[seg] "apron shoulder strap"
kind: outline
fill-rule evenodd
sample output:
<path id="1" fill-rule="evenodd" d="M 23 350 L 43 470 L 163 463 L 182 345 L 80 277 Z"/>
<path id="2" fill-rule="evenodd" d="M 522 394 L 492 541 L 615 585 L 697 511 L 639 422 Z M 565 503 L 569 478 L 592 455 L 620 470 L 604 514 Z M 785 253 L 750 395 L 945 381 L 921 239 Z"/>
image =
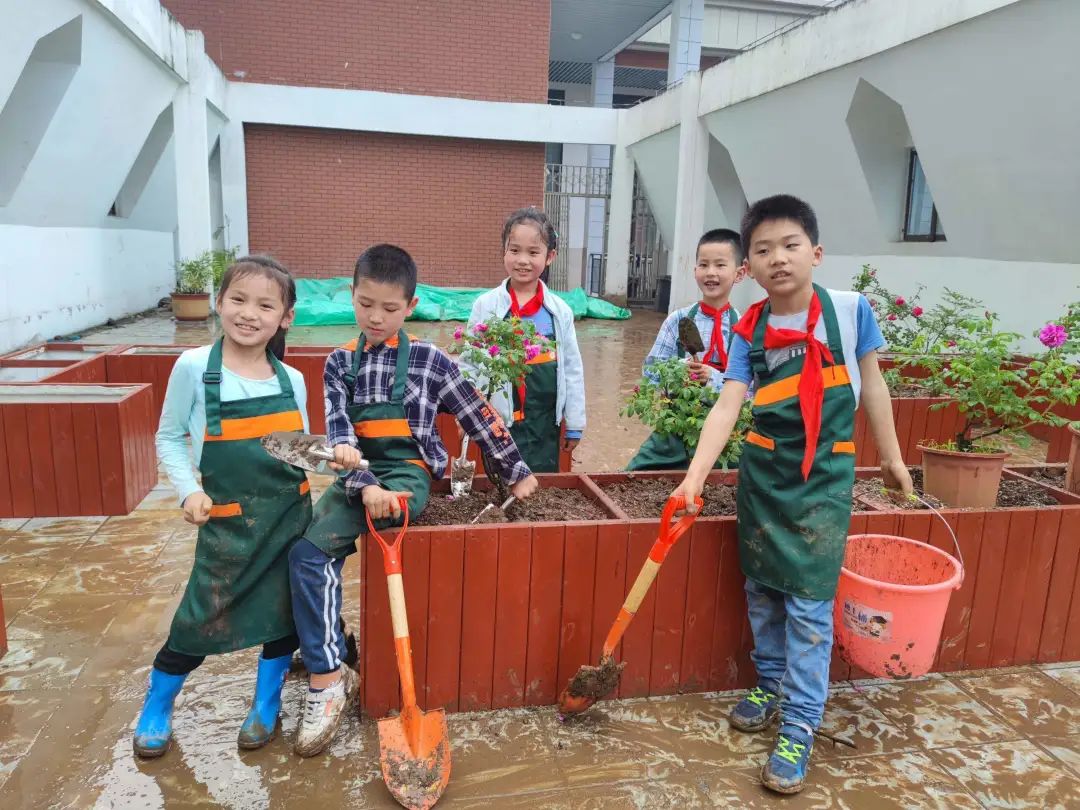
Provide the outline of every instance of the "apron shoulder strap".
<path id="1" fill-rule="evenodd" d="M 833 357 L 835 365 L 845 365 L 842 341 L 834 305 L 827 291 L 815 283 L 814 289 L 819 299 L 822 309 L 822 317 L 825 323 L 828 345 Z"/>
<path id="2" fill-rule="evenodd" d="M 267 356 L 275 372 L 282 394 L 290 397 L 294 397 L 294 390 L 288 372 L 284 365 L 273 353 L 268 350 Z"/>
<path id="3" fill-rule="evenodd" d="M 356 346 L 353 351 L 350 370 L 343 373 L 343 379 L 345 383 L 348 395 L 348 399 L 347 404 L 351 404 L 354 397 L 356 383 L 362 358 L 366 344 L 366 337 L 362 331 L 359 335 Z"/>
<path id="4" fill-rule="evenodd" d="M 764 345 L 769 316 L 771 312 L 771 306 L 767 301 L 761 312 L 754 331 L 749 354 L 753 373 L 760 377 L 768 374 L 768 368 L 765 349 Z"/>
<path id="5" fill-rule="evenodd" d="M 202 376 L 205 395 L 206 427 L 208 435 L 215 436 L 222 436 L 220 405 L 220 386 L 222 379 L 222 354 L 223 340 L 219 339 L 212 347 L 208 359 L 206 369 Z"/>
<path id="6" fill-rule="evenodd" d="M 403 403 L 408 373 L 408 367 L 410 348 L 410 343 L 406 333 L 403 329 L 398 332 L 398 342 L 394 384 L 391 396 L 391 402 L 395 404 Z"/>

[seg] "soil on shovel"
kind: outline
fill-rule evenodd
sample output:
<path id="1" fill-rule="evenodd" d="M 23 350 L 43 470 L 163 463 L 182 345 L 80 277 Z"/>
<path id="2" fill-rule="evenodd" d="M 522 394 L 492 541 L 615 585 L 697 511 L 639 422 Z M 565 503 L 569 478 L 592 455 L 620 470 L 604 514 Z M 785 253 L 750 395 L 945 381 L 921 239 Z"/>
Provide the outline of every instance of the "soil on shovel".
<path id="1" fill-rule="evenodd" d="M 401 804 L 406 807 L 426 807 L 438 798 L 442 776 L 443 748 L 440 744 L 428 760 L 407 758 L 393 752 L 388 752 L 386 756 L 386 775 L 388 787 Z"/>
<path id="2" fill-rule="evenodd" d="M 610 517 L 600 506 L 575 489 L 542 488 L 525 501 L 514 501 L 505 513 L 496 506 L 484 514 L 478 523 L 527 523 L 551 521 L 559 522 L 604 520 Z M 470 494 L 454 498 L 444 495 L 432 495 L 424 511 L 412 525 L 423 526 L 469 524 L 488 504 L 499 503 L 496 493 L 474 491 Z"/>
<path id="3" fill-rule="evenodd" d="M 567 691 L 570 696 L 578 698 L 584 697 L 597 700 L 613 692 L 618 686 L 625 663 L 618 663 L 611 657 L 602 660 L 601 665 L 597 666 L 586 665 L 581 667 L 567 687 Z"/>
<path id="4" fill-rule="evenodd" d="M 1028 482 L 1003 478 L 999 487 L 996 508 L 1058 506 L 1059 502 L 1048 492 L 1040 486 Z M 855 481 L 854 495 L 858 496 L 870 503 L 877 509 L 925 510 L 928 508 L 922 502 L 908 501 L 899 495 L 892 496 L 883 492 L 884 483 L 882 478 L 868 478 Z M 922 470 L 918 468 L 909 468 L 916 493 L 936 509 L 950 508 L 933 496 L 925 494 L 923 490 Z"/>
<path id="5" fill-rule="evenodd" d="M 679 482 L 672 478 L 637 478 L 630 474 L 625 482 L 605 484 L 600 488 L 626 512 L 630 518 L 658 518 L 661 514 L 669 496 Z M 705 503 L 700 516 L 732 516 L 736 514 L 735 486 L 706 483 L 701 497 Z"/>

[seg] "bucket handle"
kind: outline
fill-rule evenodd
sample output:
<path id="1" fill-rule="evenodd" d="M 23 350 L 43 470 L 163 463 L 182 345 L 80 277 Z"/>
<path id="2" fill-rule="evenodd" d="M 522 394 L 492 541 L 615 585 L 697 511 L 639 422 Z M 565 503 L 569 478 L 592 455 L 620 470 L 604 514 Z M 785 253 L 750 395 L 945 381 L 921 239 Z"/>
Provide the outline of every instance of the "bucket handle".
<path id="1" fill-rule="evenodd" d="M 939 518 L 946 528 L 953 541 L 957 556 L 961 566 L 960 571 L 961 576 L 960 581 L 956 587 L 958 589 L 962 587 L 966 573 L 962 552 L 959 545 L 957 537 L 952 527 L 938 509 L 919 495 L 915 494 L 914 497 L 935 515 Z"/>

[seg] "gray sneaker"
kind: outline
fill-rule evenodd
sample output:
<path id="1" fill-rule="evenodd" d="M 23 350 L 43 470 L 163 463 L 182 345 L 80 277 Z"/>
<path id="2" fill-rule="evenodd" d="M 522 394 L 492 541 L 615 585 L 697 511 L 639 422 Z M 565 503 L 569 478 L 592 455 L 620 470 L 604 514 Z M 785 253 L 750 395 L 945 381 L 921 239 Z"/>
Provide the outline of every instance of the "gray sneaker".
<path id="1" fill-rule="evenodd" d="M 351 667 L 343 666 L 339 669 L 341 676 L 335 684 L 315 693 L 309 689 L 305 692 L 303 714 L 299 724 L 294 749 L 297 754 L 304 757 L 314 756 L 326 749 L 332 741 L 339 726 L 346 707 L 354 702 L 359 690 L 359 678 Z"/>

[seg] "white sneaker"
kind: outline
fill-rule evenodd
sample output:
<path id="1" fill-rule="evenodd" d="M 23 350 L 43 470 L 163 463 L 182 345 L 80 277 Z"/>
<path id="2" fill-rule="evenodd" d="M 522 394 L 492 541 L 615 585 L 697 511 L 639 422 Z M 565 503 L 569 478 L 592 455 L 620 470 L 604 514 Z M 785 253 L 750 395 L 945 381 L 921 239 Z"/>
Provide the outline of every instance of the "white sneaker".
<path id="1" fill-rule="evenodd" d="M 308 757 L 321 753 L 332 741 L 341 721 L 343 713 L 347 705 L 353 702 L 359 691 L 359 677 L 349 666 L 343 666 L 339 669 L 341 676 L 335 684 L 318 692 L 313 692 L 309 689 L 305 692 L 303 714 L 298 729 L 294 750 L 299 756 Z"/>

